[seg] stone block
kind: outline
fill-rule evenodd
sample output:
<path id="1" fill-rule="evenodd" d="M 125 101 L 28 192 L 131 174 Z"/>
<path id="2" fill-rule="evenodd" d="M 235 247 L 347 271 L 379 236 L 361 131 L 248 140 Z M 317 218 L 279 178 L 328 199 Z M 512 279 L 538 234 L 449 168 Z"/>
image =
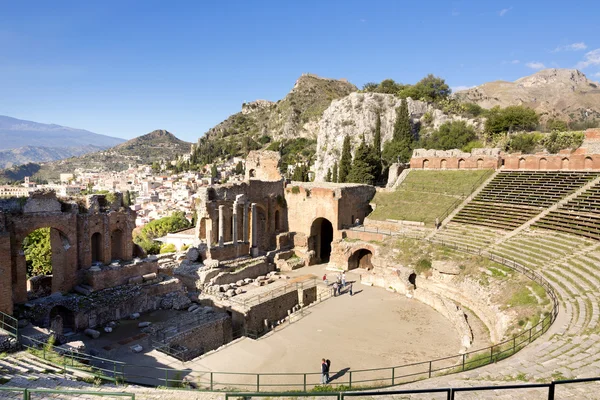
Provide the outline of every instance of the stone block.
<path id="1" fill-rule="evenodd" d="M 151 322 L 145 321 L 146 322 L 142 322 L 138 323 L 138 327 L 140 328 L 144 328 L 147 327 L 151 325 Z"/>
<path id="2" fill-rule="evenodd" d="M 142 276 L 143 280 L 145 281 L 149 281 L 153 280 L 157 278 L 157 274 L 155 273 L 150 273 Z"/>
<path id="3" fill-rule="evenodd" d="M 139 318 L 140 317 L 140 313 L 136 313 L 138 312 L 134 313 L 130 315 L 130 319 L 134 320 Z"/>
<path id="4" fill-rule="evenodd" d="M 139 353 L 143 351 L 143 347 L 141 345 L 137 344 L 135 345 L 130 347 L 131 351 L 134 353 Z"/>
<path id="5" fill-rule="evenodd" d="M 128 283 L 131 285 L 135 285 L 143 283 L 143 277 L 141 276 L 137 276 L 129 279 Z"/>
<path id="6" fill-rule="evenodd" d="M 84 333 L 85 334 L 90 337 L 94 339 L 95 339 L 99 338 L 100 334 L 100 332 L 96 330 L 88 328 L 88 329 L 85 330 Z"/>

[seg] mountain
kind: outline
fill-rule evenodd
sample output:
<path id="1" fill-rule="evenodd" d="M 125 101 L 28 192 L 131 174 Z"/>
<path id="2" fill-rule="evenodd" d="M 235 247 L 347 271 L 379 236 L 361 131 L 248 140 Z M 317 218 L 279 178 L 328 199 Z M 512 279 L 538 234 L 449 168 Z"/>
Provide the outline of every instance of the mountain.
<path id="1" fill-rule="evenodd" d="M 6 116 L 0 116 L 0 150 L 4 150 L 18 148 L 27 146 L 34 147 L 62 147 L 96 146 L 103 148 L 109 148 L 125 141 L 124 139 L 93 133 L 85 130 L 66 127 L 53 124 L 46 124 L 23 120 L 18 119 Z"/>
<path id="2" fill-rule="evenodd" d="M 555 118 L 567 121 L 582 122 L 600 120 L 600 84 L 589 80 L 582 72 L 572 69 L 546 69 L 512 82 L 502 81 L 489 82 L 482 85 L 455 93 L 456 98 L 462 101 L 475 103 L 484 108 L 491 108 L 495 106 L 505 107 L 512 105 L 522 105 L 532 108 L 542 116 L 542 120 Z"/>
<path id="3" fill-rule="evenodd" d="M 175 159 L 177 155 L 190 153 L 191 143 L 180 140 L 171 133 L 165 130 L 156 130 L 145 135 L 127 141 L 109 149 L 57 161 L 39 164 L 32 163 L 5 170 L 0 173 L 0 181 L 21 180 L 25 176 L 30 176 L 34 170 L 33 178 L 45 180 L 57 179 L 60 173 L 73 173 L 77 169 L 84 171 L 121 171 L 126 169 L 131 165 L 150 164 L 156 161 Z"/>
<path id="4" fill-rule="evenodd" d="M 104 147 L 89 145 L 84 146 L 64 147 L 42 147 L 26 146 L 8 150 L 0 150 L 0 168 L 9 168 L 16 165 L 20 165 L 35 162 L 45 162 L 58 160 L 71 157 L 76 157 L 85 154 L 102 150 Z"/>

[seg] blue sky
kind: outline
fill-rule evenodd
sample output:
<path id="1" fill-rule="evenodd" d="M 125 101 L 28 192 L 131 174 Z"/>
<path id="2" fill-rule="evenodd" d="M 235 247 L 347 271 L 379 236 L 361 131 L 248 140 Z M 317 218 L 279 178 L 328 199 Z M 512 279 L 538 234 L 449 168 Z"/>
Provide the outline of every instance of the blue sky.
<path id="1" fill-rule="evenodd" d="M 126 1 L 0 1 L 0 115 L 69 126 L 118 137 L 131 138 L 158 129 L 167 129 L 184 140 L 195 141 L 208 129 L 239 110 L 242 102 L 258 99 L 279 100 L 289 91 L 300 74 L 308 72 L 331 78 L 346 78 L 359 87 L 368 82 L 391 78 L 404 83 L 414 83 L 430 72 L 442 77 L 454 88 L 471 86 L 498 79 L 513 80 L 545 67 L 579 68 L 593 80 L 600 80 L 600 1 L 573 2 L 555 1 L 350 1 Z"/>

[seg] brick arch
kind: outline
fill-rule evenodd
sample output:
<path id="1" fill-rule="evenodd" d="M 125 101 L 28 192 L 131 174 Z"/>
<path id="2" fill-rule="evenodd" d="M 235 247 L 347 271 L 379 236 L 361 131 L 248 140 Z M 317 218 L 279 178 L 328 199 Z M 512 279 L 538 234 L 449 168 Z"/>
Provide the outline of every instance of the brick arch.
<path id="1" fill-rule="evenodd" d="M 60 213 L 52 215 L 26 214 L 12 219 L 10 225 L 11 247 L 11 278 L 13 303 L 21 303 L 27 301 L 27 285 L 26 260 L 22 249 L 24 239 L 32 232 L 41 228 L 50 228 L 52 255 L 52 293 L 69 291 L 75 286 L 78 262 L 77 261 L 77 233 L 74 222 L 77 217 L 73 214 Z"/>
<path id="2" fill-rule="evenodd" d="M 328 219 L 323 217 L 317 217 L 311 222 L 310 235 L 308 242 L 308 249 L 314 251 L 316 260 L 321 263 L 329 261 L 331 254 L 334 229 L 332 222 Z"/>
<path id="3" fill-rule="evenodd" d="M 587 156 L 584 161 L 584 167 L 586 170 L 593 169 L 593 158 L 589 156 Z"/>
<path id="4" fill-rule="evenodd" d="M 362 244 L 353 248 L 348 252 L 348 256 L 346 262 L 347 270 L 351 270 L 359 268 L 363 268 L 369 270 L 373 268 L 372 262 L 372 258 L 375 253 L 374 247 L 370 245 Z"/>
<path id="5" fill-rule="evenodd" d="M 519 158 L 518 165 L 518 169 L 524 169 L 525 167 L 526 159 L 524 157 L 520 157 L 522 158 Z"/>
<path id="6" fill-rule="evenodd" d="M 561 169 L 569 170 L 569 164 L 570 163 L 569 158 L 565 157 L 561 160 Z"/>

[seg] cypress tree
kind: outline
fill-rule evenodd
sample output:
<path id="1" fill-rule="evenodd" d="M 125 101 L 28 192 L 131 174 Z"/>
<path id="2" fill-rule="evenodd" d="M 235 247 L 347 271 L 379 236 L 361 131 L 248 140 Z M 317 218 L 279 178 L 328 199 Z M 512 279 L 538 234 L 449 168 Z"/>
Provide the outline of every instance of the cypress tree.
<path id="1" fill-rule="evenodd" d="M 333 167 L 332 178 L 332 182 L 338 183 L 338 165 L 337 161 L 335 161 Z"/>
<path id="2" fill-rule="evenodd" d="M 400 106 L 396 110 L 396 120 L 394 126 L 393 139 L 385 144 L 382 157 L 386 162 L 389 165 L 395 162 L 399 159 L 402 162 L 408 162 L 410 159 L 414 145 L 414 139 L 406 100 L 401 100 Z"/>
<path id="3" fill-rule="evenodd" d="M 347 182 L 347 177 L 350 171 L 351 166 L 352 162 L 352 158 L 350 146 L 350 140 L 349 136 L 345 136 L 343 144 L 342 153 L 339 165 L 338 180 L 341 184 Z"/>
<path id="4" fill-rule="evenodd" d="M 348 182 L 368 184 L 373 184 L 375 180 L 374 169 L 377 162 L 375 158 L 373 149 L 367 145 L 363 135 L 363 140 L 357 149 L 355 155 L 347 180 Z"/>
<path id="5" fill-rule="evenodd" d="M 331 169 L 330 167 L 327 171 L 327 173 L 325 179 L 326 182 L 331 182 L 332 174 Z"/>

